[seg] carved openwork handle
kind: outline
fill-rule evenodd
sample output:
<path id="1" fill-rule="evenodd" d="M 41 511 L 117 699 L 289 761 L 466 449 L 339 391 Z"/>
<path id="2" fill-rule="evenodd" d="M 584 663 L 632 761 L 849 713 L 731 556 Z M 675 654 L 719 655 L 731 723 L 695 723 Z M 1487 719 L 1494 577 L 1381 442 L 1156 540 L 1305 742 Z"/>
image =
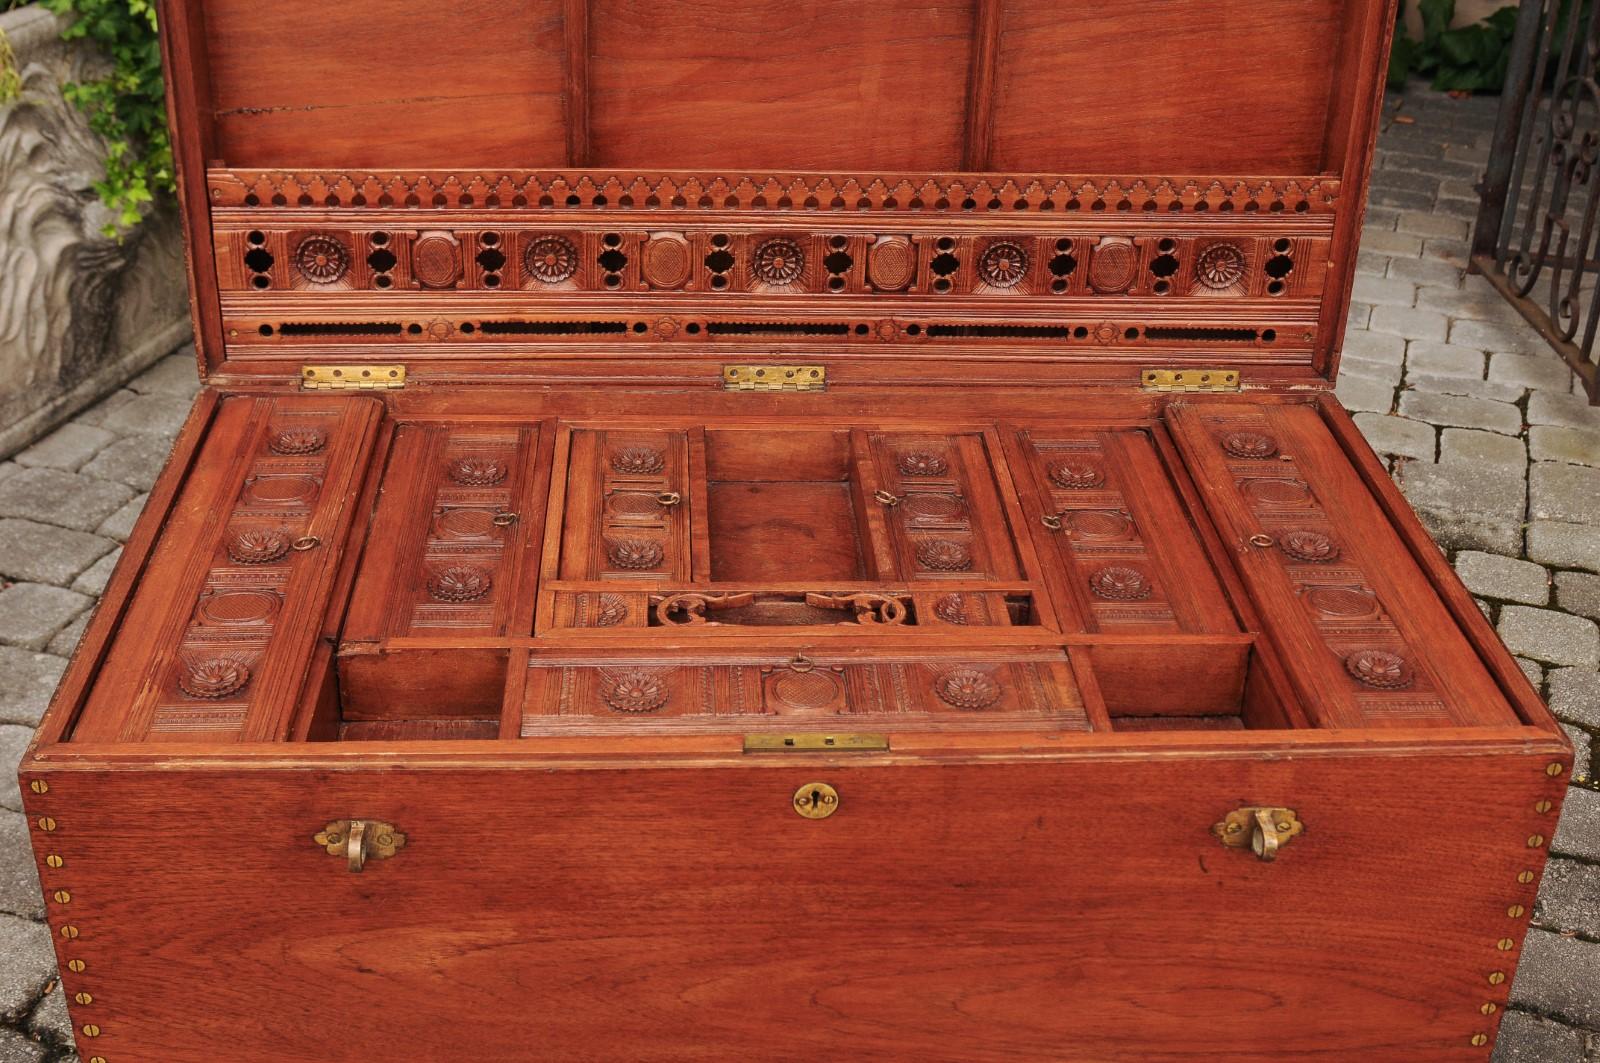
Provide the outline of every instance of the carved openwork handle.
<path id="1" fill-rule="evenodd" d="M 1226 847 L 1242 849 L 1248 847 L 1263 863 L 1275 860 L 1281 847 L 1304 831 L 1304 826 L 1293 809 L 1267 806 L 1244 806 L 1229 813 L 1212 827 L 1212 832 Z"/>
<path id="2" fill-rule="evenodd" d="M 361 873 L 368 859 L 387 859 L 393 857 L 406 843 L 407 837 L 388 823 L 358 819 L 333 821 L 313 837 L 315 843 L 331 855 L 344 857 L 351 873 Z"/>

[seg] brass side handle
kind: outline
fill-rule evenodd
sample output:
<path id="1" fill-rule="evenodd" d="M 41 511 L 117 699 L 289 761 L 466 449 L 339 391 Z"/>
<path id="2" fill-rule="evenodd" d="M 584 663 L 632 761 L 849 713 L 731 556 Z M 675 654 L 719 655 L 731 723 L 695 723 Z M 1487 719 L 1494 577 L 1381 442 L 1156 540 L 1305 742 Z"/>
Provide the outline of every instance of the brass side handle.
<path id="1" fill-rule="evenodd" d="M 407 837 L 390 824 L 379 821 L 354 819 L 333 821 L 314 836 L 314 842 L 330 855 L 345 857 L 349 873 L 361 873 L 368 859 L 391 859 L 406 843 Z"/>
<path id="2" fill-rule="evenodd" d="M 1248 848 L 1263 862 L 1275 861 L 1281 847 L 1304 831 L 1304 826 L 1293 809 L 1269 806 L 1244 806 L 1228 813 L 1223 819 L 1212 826 L 1211 831 L 1227 848 Z"/>

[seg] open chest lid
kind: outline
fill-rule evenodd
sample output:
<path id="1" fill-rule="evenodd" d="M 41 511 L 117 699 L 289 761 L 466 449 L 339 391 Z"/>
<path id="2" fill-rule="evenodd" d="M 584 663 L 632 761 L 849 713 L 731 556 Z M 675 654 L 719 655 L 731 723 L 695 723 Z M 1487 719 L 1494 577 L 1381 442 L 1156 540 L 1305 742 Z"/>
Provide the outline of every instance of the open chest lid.
<path id="1" fill-rule="evenodd" d="M 951 3 L 566 0 L 410 5 L 164 0 L 161 13 L 199 348 L 208 379 L 229 384 L 305 379 L 306 367 L 352 366 L 369 382 L 473 383 L 726 384 L 734 363 L 796 363 L 829 384 L 1148 384 L 1150 369 L 1228 368 L 1245 387 L 1326 387 L 1334 376 L 1349 295 L 1394 4 L 1297 0 L 1234 8 L 1192 0 L 1065 7 L 996 0 Z"/>

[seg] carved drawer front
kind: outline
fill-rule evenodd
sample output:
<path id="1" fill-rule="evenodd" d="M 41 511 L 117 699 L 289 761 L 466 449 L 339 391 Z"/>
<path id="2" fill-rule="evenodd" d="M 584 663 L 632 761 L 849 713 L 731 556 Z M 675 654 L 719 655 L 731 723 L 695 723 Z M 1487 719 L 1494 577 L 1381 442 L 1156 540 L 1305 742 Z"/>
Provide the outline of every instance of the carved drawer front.
<path id="1" fill-rule="evenodd" d="M 346 641 L 429 634 L 488 636 L 508 634 L 514 610 L 523 605 L 531 612 L 532 592 L 520 585 L 535 575 L 524 557 L 529 540 L 542 532 L 536 461 L 540 427 L 404 425 L 395 432 L 383 490 L 345 628 Z"/>
<path id="2" fill-rule="evenodd" d="M 1314 722 L 1329 727 L 1390 727 L 1512 724 L 1516 721 L 1497 687 L 1372 494 L 1316 409 L 1305 405 L 1253 407 L 1198 403 L 1174 406 L 1170 416 L 1177 438 L 1261 614 L 1273 619 L 1267 633 L 1291 661 L 1290 673 Z"/>
<path id="3" fill-rule="evenodd" d="M 225 400 L 218 407 L 195 467 L 174 507 L 73 736 L 78 741 L 282 740 L 299 697 L 364 474 L 382 408 L 377 402 L 351 397 Z"/>
<path id="4" fill-rule="evenodd" d="M 522 726 L 522 735 L 750 732 L 844 728 L 856 731 L 1061 729 L 1089 730 L 1088 717 L 1064 656 L 1055 651 L 976 654 L 938 658 L 874 654 L 870 656 L 807 655 L 776 648 L 698 658 L 663 658 L 624 651 L 589 657 L 535 657 L 530 664 Z"/>
<path id="5" fill-rule="evenodd" d="M 883 512 L 892 547 L 895 570 L 900 578 L 914 580 L 1018 579 L 1018 563 L 982 436 L 975 434 L 949 435 L 874 432 L 868 438 L 879 489 L 874 499 Z"/>
<path id="6" fill-rule="evenodd" d="M 669 635 L 743 632 L 757 635 L 770 628 L 821 627 L 840 633 L 893 633 L 922 630 L 950 632 L 952 628 L 1037 625 L 1032 596 L 1025 591 L 999 591 L 963 588 L 916 590 L 905 587 L 843 590 L 820 584 L 816 590 L 771 589 L 766 587 L 637 591 L 625 589 L 560 590 L 553 595 L 553 628 L 558 629 L 594 629 L 620 627 Z"/>
<path id="7" fill-rule="evenodd" d="M 646 580 L 686 580 L 690 578 L 688 437 L 686 432 L 576 429 L 571 432 L 565 496 L 565 516 L 561 547 L 560 576 L 565 579 Z"/>
<path id="8" fill-rule="evenodd" d="M 1016 433 L 1023 457 L 1016 474 L 1025 493 L 1031 490 L 1040 518 L 1032 528 L 1059 600 L 1069 605 L 1083 631 L 1232 633 L 1239 630 L 1218 580 L 1204 554 L 1147 432 L 1139 430 L 1040 432 L 1025 430 Z"/>

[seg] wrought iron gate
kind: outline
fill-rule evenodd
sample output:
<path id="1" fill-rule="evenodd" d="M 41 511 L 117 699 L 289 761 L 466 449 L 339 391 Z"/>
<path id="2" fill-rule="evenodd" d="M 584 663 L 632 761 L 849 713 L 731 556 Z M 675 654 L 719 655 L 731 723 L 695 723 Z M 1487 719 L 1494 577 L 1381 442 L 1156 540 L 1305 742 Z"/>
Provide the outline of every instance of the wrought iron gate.
<path id="1" fill-rule="evenodd" d="M 1597 62 L 1600 58 L 1600 4 L 1572 0 L 1522 0 L 1472 243 L 1472 263 L 1550 343 L 1581 379 L 1591 403 L 1600 404 L 1600 371 L 1593 351 L 1600 326 L 1600 106 Z"/>

